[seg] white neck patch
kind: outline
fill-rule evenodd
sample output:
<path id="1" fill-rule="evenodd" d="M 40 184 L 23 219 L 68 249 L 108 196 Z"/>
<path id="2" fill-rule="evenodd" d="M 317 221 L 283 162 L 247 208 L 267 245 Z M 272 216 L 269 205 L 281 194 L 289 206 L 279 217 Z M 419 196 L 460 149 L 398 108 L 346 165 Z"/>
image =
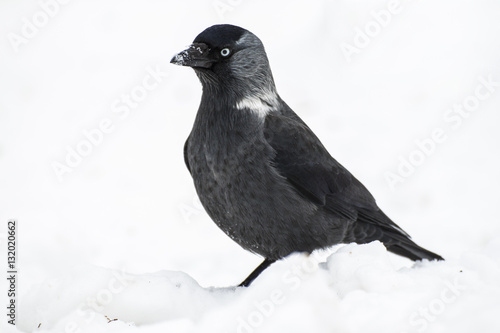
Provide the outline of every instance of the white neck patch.
<path id="1" fill-rule="evenodd" d="M 277 109 L 278 103 L 278 99 L 276 93 L 270 91 L 266 91 L 265 93 L 248 96 L 243 98 L 236 103 L 236 107 L 238 110 L 242 110 L 246 109 L 251 111 L 258 115 L 259 117 L 263 118 L 270 112 Z"/>

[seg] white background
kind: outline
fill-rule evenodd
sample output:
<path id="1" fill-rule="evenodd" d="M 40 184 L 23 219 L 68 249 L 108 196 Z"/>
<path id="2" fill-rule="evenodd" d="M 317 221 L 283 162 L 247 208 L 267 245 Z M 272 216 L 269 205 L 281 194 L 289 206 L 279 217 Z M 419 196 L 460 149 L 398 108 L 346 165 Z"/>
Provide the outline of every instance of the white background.
<path id="1" fill-rule="evenodd" d="M 449 109 L 473 95 L 483 76 L 500 83 L 500 3 L 493 1 L 402 1 L 388 24 L 372 34 L 366 47 L 358 47 L 359 52 L 347 58 L 340 47 L 346 43 L 356 46 L 356 35 L 375 21 L 372 11 L 387 10 L 389 1 L 220 1 L 73 1 L 55 6 L 51 2 L 1 0 L 0 7 L 0 230 L 5 245 L 6 222 L 11 218 L 18 219 L 19 292 L 27 296 L 36 285 L 65 275 L 81 265 L 120 270 L 139 275 L 164 270 L 186 272 L 204 287 L 237 285 L 262 259 L 244 251 L 221 232 L 200 207 L 182 155 L 183 144 L 190 131 L 201 96 L 201 86 L 192 70 L 168 64 L 172 55 L 184 49 L 204 28 L 217 23 L 237 24 L 255 33 L 264 42 L 280 96 L 309 124 L 333 156 L 369 188 L 381 208 L 419 244 L 453 261 L 499 242 L 500 228 L 498 213 L 500 178 L 500 85 L 456 128 L 444 119 Z M 392 188 L 386 178 L 387 171 L 396 173 L 401 157 L 406 159 L 419 148 L 414 141 L 428 139 L 437 127 L 444 130 L 447 140 L 438 144 L 410 176 Z M 109 119 L 114 127 L 71 172 L 58 177 L 53 162 L 64 163 L 68 152 L 86 140 L 83 132 L 95 129 L 103 119 Z M 114 112 L 112 105 L 141 85 L 150 68 L 164 74 L 160 82 L 125 118 Z M 29 39 L 22 35 L 27 23 L 37 19 L 39 26 Z M 47 22 L 43 22 L 43 6 L 53 11 Z M 12 41 L 13 34 L 26 39 L 17 47 Z"/>

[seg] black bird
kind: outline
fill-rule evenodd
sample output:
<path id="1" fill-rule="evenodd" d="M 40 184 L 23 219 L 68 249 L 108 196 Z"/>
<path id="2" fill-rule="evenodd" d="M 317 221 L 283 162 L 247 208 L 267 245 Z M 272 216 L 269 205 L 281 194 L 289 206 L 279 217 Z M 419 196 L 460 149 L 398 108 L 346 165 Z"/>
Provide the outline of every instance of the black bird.
<path id="1" fill-rule="evenodd" d="M 274 262 L 296 251 L 310 253 L 315 250 L 341 243 L 355 242 L 361 244 L 379 240 L 393 253 L 415 260 L 428 259 L 443 260 L 440 256 L 415 244 L 408 235 L 380 210 L 370 192 L 348 171 L 331 156 L 313 132 L 281 98 L 277 93 L 264 46 L 258 37 L 243 28 L 231 25 L 214 25 L 201 32 L 189 47 L 172 58 L 171 63 L 192 67 L 202 83 L 203 93 L 192 131 L 184 145 L 184 157 L 201 202 L 212 219 L 227 235 L 245 249 L 260 255 L 266 259 L 239 286 L 247 286 L 265 269 Z"/>

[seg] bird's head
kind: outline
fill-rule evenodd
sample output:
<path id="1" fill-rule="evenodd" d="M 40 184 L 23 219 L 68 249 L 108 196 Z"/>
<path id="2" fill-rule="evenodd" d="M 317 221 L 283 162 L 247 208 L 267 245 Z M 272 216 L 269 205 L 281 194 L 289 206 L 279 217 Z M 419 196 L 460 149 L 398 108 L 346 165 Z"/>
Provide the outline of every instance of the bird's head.
<path id="1" fill-rule="evenodd" d="M 226 25 L 215 25 L 206 29 L 198 35 L 187 49 L 177 54 L 172 58 L 171 63 L 179 65 L 193 67 L 203 86 L 204 90 L 230 92 L 238 94 L 256 94 L 261 95 L 265 92 L 275 94 L 274 82 L 265 50 L 263 45 L 259 38 L 249 31 L 237 26 Z M 238 96 L 242 99 L 246 96 Z"/>

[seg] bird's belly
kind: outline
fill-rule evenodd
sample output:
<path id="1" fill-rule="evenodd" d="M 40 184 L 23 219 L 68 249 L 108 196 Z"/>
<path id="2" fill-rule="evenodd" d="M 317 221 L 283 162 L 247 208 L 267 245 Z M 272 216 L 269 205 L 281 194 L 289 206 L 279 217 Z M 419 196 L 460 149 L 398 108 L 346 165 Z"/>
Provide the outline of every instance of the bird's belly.
<path id="1" fill-rule="evenodd" d="M 230 237 L 244 248 L 268 258 L 279 259 L 295 251 L 305 251 L 310 252 L 317 248 L 324 247 L 332 244 L 332 228 L 335 234 L 335 225 L 332 225 L 324 211 L 314 204 L 300 196 L 291 186 L 286 179 L 279 175 L 269 162 L 270 156 L 254 154 L 224 154 L 228 157 L 224 160 L 213 161 L 202 154 L 198 155 L 190 160 L 192 174 L 197 192 L 204 207 L 216 224 Z M 339 231 L 339 238 L 343 231 Z"/>

